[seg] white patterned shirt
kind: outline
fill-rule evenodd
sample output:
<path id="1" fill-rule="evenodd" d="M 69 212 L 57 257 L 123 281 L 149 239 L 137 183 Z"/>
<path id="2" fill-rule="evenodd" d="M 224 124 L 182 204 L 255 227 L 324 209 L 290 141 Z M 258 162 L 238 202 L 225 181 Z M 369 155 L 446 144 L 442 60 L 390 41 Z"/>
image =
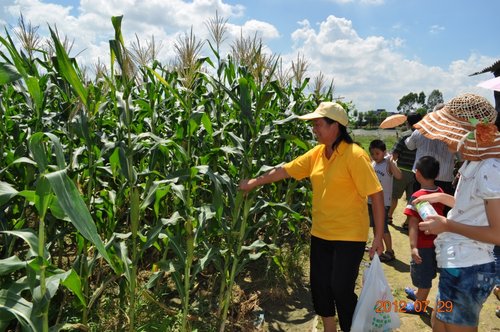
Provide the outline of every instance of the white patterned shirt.
<path id="1" fill-rule="evenodd" d="M 448 213 L 447 218 L 459 223 L 476 226 L 488 226 L 488 220 L 485 207 L 484 200 L 500 198 L 500 159 L 496 158 L 492 158 L 480 161 L 466 161 L 459 170 L 460 177 L 455 194 L 455 205 Z M 494 245 L 471 239 L 456 233 L 445 232 L 438 235 L 434 242 L 436 247 L 436 257 L 439 268 L 453 268 L 466 267 L 488 263 L 494 261 L 494 257 L 493 253 Z"/>
<path id="2" fill-rule="evenodd" d="M 439 140 L 433 140 L 428 138 L 421 134 L 418 130 L 414 130 L 412 134 L 406 139 L 405 144 L 409 150 L 413 150 L 417 149 L 416 152 L 415 161 L 413 165 L 413 171 L 415 171 L 415 165 L 420 158 L 424 156 L 432 156 L 439 162 L 440 166 L 439 176 L 435 180 L 446 182 L 452 182 L 454 178 L 453 171 L 457 154 L 450 152 L 446 143 Z"/>
<path id="3" fill-rule="evenodd" d="M 391 207 L 392 194 L 393 180 L 393 175 L 389 171 L 389 160 L 390 156 L 389 155 L 384 158 L 383 162 L 376 163 L 373 159 L 371 163 L 378 178 L 381 184 L 383 189 L 384 199 L 384 207 Z M 372 204 L 370 196 L 367 203 Z"/>

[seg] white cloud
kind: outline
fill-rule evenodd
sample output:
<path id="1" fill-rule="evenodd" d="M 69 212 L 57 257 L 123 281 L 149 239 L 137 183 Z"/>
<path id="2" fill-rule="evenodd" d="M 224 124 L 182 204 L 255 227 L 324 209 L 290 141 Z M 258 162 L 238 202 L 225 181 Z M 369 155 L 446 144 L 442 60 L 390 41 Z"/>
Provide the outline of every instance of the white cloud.
<path id="1" fill-rule="evenodd" d="M 329 0 L 332 2 L 343 5 L 343 4 L 354 3 L 359 3 L 365 5 L 383 5 L 385 2 L 385 0 Z"/>
<path id="2" fill-rule="evenodd" d="M 209 35 L 205 24 L 208 19 L 214 18 L 216 11 L 220 17 L 234 19 L 242 16 L 245 10 L 244 6 L 227 4 L 222 0 L 171 0 L 167 1 L 159 0 L 138 1 L 132 0 L 80 0 L 78 8 L 43 2 L 39 0 L 2 0 L 5 15 L 10 17 L 10 22 L 14 25 L 21 11 L 26 22 L 30 22 L 34 26 L 39 26 L 39 33 L 44 36 L 49 36 L 47 22 L 53 27 L 57 26 L 61 37 L 65 36 L 74 41 L 71 56 L 84 51 L 79 57 L 79 63 L 83 65 L 93 65 L 99 60 L 105 63 L 109 60 L 108 40 L 114 39 L 114 32 L 110 17 L 123 15 L 122 30 L 125 41 L 130 43 L 136 40 L 136 34 L 144 43 L 154 35 L 155 40 L 163 44 L 162 53 L 159 60 L 167 61 L 173 54 L 174 45 L 179 36 L 189 32 L 191 27 L 198 40 L 205 40 Z M 245 35 L 252 35 L 256 34 L 265 41 L 279 37 L 279 31 L 270 23 L 254 20 L 248 20 L 241 25 L 227 24 L 229 37 L 239 37 L 241 32 Z M 0 22 L 4 19 L 0 15 Z"/>
<path id="3" fill-rule="evenodd" d="M 279 32 L 273 25 L 266 22 L 259 21 L 255 20 L 250 20 L 246 22 L 241 26 L 239 26 L 232 24 L 227 24 L 229 34 L 234 38 L 239 38 L 241 35 L 253 37 L 255 34 L 264 41 L 276 38 L 280 36 Z"/>
<path id="4" fill-rule="evenodd" d="M 445 30 L 446 29 L 442 26 L 436 25 L 432 25 L 430 28 L 430 33 L 433 34 L 437 34 Z"/>
<path id="5" fill-rule="evenodd" d="M 371 5 L 383 5 L 385 2 L 385 0 L 362 0 L 360 1 L 362 4 Z"/>
<path id="6" fill-rule="evenodd" d="M 331 2 L 332 2 L 340 4 L 345 4 L 354 2 L 356 0 L 331 0 Z"/>
<path id="7" fill-rule="evenodd" d="M 490 58 L 483 58 L 473 55 L 467 60 L 454 61 L 447 69 L 426 66 L 416 59 L 410 60 L 405 58 L 398 50 L 405 41 L 398 39 L 391 40 L 378 36 L 370 36 L 362 39 L 353 27 L 350 20 L 333 16 L 329 16 L 326 20 L 320 23 L 317 32 L 307 20 L 299 22 L 300 27 L 291 34 L 294 42 L 294 52 L 299 52 L 309 59 L 309 71 L 311 78 L 321 71 L 329 80 L 334 79 L 337 96 L 341 96 L 348 100 L 354 101 L 359 110 L 364 111 L 372 109 L 385 108 L 389 111 L 396 111 L 397 104 L 400 98 L 410 92 L 423 92 L 429 95 L 432 90 L 437 89 L 443 93 L 445 99 L 449 99 L 461 92 L 467 91 L 479 93 L 491 99 L 492 92 L 488 91 L 480 91 L 474 87 L 478 80 L 466 76 L 475 70 L 494 61 Z"/>

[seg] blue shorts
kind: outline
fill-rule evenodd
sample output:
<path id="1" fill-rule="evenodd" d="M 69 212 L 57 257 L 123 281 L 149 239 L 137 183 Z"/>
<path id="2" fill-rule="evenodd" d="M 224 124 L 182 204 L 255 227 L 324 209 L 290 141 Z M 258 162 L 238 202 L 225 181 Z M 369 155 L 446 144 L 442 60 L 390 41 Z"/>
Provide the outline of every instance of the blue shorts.
<path id="1" fill-rule="evenodd" d="M 437 275 L 437 266 L 435 250 L 434 248 L 418 248 L 419 255 L 422 259 L 422 263 L 417 264 L 411 259 L 410 266 L 410 273 L 413 285 L 418 288 L 428 289 L 432 287 L 432 281 Z"/>
<path id="2" fill-rule="evenodd" d="M 478 326 L 479 322 L 479 313 L 484 303 L 492 291 L 495 281 L 495 262 L 462 268 L 441 268 L 440 271 L 439 283 L 435 310 L 437 319 L 445 323 L 466 326 Z"/>
<path id="3" fill-rule="evenodd" d="M 384 228 L 384 233 L 386 234 L 391 232 L 389 232 L 388 223 L 388 216 L 389 208 L 391 207 L 386 206 L 385 209 Z M 374 227 L 374 221 L 372 209 L 372 205 L 370 204 L 368 204 L 368 209 L 370 221 L 370 227 Z"/>

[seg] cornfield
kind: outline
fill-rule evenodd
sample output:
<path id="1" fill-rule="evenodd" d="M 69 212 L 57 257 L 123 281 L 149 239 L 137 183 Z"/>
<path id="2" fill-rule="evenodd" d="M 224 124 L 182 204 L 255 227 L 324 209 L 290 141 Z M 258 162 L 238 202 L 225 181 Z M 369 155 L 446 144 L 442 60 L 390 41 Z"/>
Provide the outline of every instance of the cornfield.
<path id="1" fill-rule="evenodd" d="M 234 42 L 228 55 L 220 55 L 226 22 L 217 16 L 206 24 L 212 38 L 202 42 L 191 32 L 172 45 L 177 54 L 176 62 L 166 66 L 157 61 L 154 39 L 145 46 L 138 41 L 127 49 L 121 30 L 122 17 L 112 17 L 115 38 L 109 41 L 110 69 L 98 64 L 93 80 L 69 54 L 70 46 L 52 26 L 49 44 L 42 46 L 34 28 L 21 21 L 20 48 L 6 29 L 0 43 L 0 331 L 108 330 L 109 319 L 116 319 L 114 330 L 143 331 L 213 331 L 238 330 L 233 289 L 251 265 L 262 266 L 265 273 L 286 280 L 287 269 L 286 258 L 304 246 L 308 232 L 309 191 L 305 182 L 285 181 L 264 187 L 246 196 L 237 190 L 239 180 L 267 171 L 271 166 L 295 158 L 314 144 L 312 134 L 306 123 L 295 120 L 295 116 L 312 110 L 320 101 L 333 99 L 333 85 L 325 86 L 322 75 L 309 94 L 305 60 L 299 57 L 290 70 L 284 69 L 280 57 L 264 54 L 259 38 L 242 38 Z M 211 56 L 202 56 L 200 51 L 208 46 Z"/>

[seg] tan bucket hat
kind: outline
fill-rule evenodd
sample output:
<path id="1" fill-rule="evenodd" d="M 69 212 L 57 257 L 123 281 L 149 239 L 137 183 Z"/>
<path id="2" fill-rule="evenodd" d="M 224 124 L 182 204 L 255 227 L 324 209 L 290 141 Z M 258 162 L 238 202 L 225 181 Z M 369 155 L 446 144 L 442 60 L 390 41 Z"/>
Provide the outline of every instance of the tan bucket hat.
<path id="1" fill-rule="evenodd" d="M 315 111 L 298 117 L 299 119 L 304 120 L 309 120 L 321 118 L 326 117 L 338 122 L 344 126 L 347 126 L 349 121 L 346 110 L 340 104 L 333 102 L 322 102 L 316 109 Z"/>
<path id="2" fill-rule="evenodd" d="M 439 110 L 429 113 L 419 122 L 415 126 L 423 135 L 431 139 L 437 139 L 445 142 L 453 149 L 460 152 L 464 160 L 480 160 L 490 158 L 500 158 L 500 134 L 497 127 L 494 124 L 497 116 L 497 112 L 493 106 L 484 97 L 473 94 L 462 94 L 452 99 Z"/>

